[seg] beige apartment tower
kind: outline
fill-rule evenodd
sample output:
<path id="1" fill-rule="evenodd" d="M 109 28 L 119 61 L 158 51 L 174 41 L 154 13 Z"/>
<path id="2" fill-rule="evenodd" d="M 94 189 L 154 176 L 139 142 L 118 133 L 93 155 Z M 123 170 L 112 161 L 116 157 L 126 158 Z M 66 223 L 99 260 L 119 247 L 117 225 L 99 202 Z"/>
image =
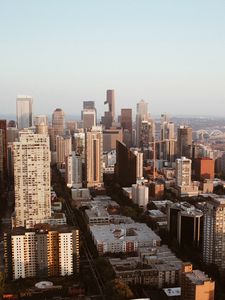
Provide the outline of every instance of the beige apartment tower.
<path id="1" fill-rule="evenodd" d="M 97 127 L 92 127 L 92 129 L 91 130 L 86 132 L 86 140 L 85 145 L 86 149 L 85 153 L 86 157 L 85 162 L 86 160 L 86 173 L 87 187 L 90 187 L 101 186 L 103 182 L 103 138 L 102 127 L 100 126 L 95 126 Z"/>
<path id="2" fill-rule="evenodd" d="M 37 221 L 51 218 L 50 185 L 50 160 L 49 139 L 47 135 L 35 134 L 29 130 L 25 130 L 20 132 L 19 142 L 14 142 L 13 145 L 14 169 L 15 191 L 15 226 L 33 226 Z"/>

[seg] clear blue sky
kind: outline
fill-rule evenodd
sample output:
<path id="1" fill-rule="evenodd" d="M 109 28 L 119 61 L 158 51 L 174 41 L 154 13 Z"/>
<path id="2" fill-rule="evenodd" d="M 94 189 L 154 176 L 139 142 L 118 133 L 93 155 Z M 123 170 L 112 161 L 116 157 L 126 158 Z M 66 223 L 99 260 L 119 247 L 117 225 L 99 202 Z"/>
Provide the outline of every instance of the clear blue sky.
<path id="1" fill-rule="evenodd" d="M 122 107 L 135 107 L 136 103 L 142 98 L 149 102 L 150 109 L 153 114 L 167 112 L 171 114 L 200 114 L 225 115 L 225 0 L 83 0 L 0 0 L 0 113 L 15 113 L 15 99 L 17 94 L 33 95 L 35 113 L 51 113 L 55 107 L 61 107 L 69 114 L 79 114 L 83 100 L 95 100 L 98 109 L 102 113 L 106 89 L 115 88 L 117 112 Z"/>

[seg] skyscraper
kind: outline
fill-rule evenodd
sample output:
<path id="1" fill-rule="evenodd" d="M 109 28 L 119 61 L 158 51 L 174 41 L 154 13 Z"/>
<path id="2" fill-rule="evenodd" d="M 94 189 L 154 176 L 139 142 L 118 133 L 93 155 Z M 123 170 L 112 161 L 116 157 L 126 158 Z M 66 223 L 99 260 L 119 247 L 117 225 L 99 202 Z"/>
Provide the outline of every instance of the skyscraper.
<path id="1" fill-rule="evenodd" d="M 106 99 L 105 104 L 108 104 L 109 106 L 109 112 L 110 112 L 112 117 L 112 121 L 115 121 L 115 95 L 114 90 L 107 90 L 106 93 Z"/>
<path id="2" fill-rule="evenodd" d="M 25 130 L 20 133 L 19 142 L 14 142 L 13 145 L 14 169 L 15 191 L 15 226 L 31 226 L 39 220 L 43 220 L 48 218 L 51 216 L 50 187 L 50 161 L 49 138 L 45 135 L 35 134 L 29 130 Z"/>
<path id="3" fill-rule="evenodd" d="M 128 133 L 124 134 L 123 142 L 125 143 L 127 147 L 131 147 L 132 145 L 132 109 L 126 108 L 122 109 L 121 110 L 121 126 L 124 131 L 126 130 L 127 132 Z"/>
<path id="4" fill-rule="evenodd" d="M 137 157 L 131 150 L 127 148 L 125 144 L 118 141 L 117 140 L 116 151 L 116 160 L 115 171 L 116 179 L 117 183 L 119 183 L 121 187 L 129 187 L 136 183 L 137 175 Z"/>
<path id="5" fill-rule="evenodd" d="M 56 161 L 58 165 L 64 165 L 66 161 L 66 159 L 70 154 L 71 156 L 72 150 L 72 141 L 71 136 L 67 135 L 68 136 L 58 136 L 60 135 L 56 136 Z"/>
<path id="6" fill-rule="evenodd" d="M 53 112 L 52 117 L 52 126 L 54 130 L 54 134 L 56 138 L 57 135 L 62 136 L 64 134 L 65 124 L 65 115 L 62 109 L 58 108 Z"/>
<path id="7" fill-rule="evenodd" d="M 169 121 L 169 117 L 166 115 L 162 115 L 161 118 L 161 134 L 160 153 L 160 158 L 169 162 L 174 162 L 175 156 L 175 140 L 174 127 L 174 123 Z"/>
<path id="8" fill-rule="evenodd" d="M 140 146 L 141 132 L 141 125 L 142 121 L 147 121 L 149 120 L 148 107 L 148 103 L 147 103 L 143 100 L 142 100 L 138 103 L 137 104 L 136 122 L 136 137 L 137 141 L 136 146 L 138 147 Z"/>
<path id="9" fill-rule="evenodd" d="M 53 112 L 52 117 L 52 127 L 50 130 L 51 146 L 51 150 L 54 151 L 55 151 L 56 147 L 56 136 L 62 136 L 64 135 L 65 125 L 65 115 L 62 109 L 58 108 Z"/>
<path id="10" fill-rule="evenodd" d="M 96 126 L 91 128 L 91 130 L 86 132 L 85 139 L 86 139 L 85 143 L 85 147 L 86 151 L 85 150 L 86 173 L 87 187 L 91 187 L 98 186 L 102 185 L 103 181 L 103 138 L 102 127 L 100 126 Z"/>
<path id="11" fill-rule="evenodd" d="M 186 156 L 187 158 L 191 158 L 192 156 L 192 128 L 185 126 L 181 126 L 178 128 L 177 139 L 177 154 L 178 158 L 183 157 L 181 156 Z"/>
<path id="12" fill-rule="evenodd" d="M 26 128 L 28 128 L 32 126 L 32 105 L 33 101 L 32 97 L 28 96 L 18 96 L 16 101 L 17 115 L 17 126 L 19 130 Z"/>
<path id="13" fill-rule="evenodd" d="M 3 178 L 5 178 L 7 174 L 7 124 L 6 120 L 0 120 L 0 184 L 3 180 Z"/>
<path id="14" fill-rule="evenodd" d="M 225 197 L 211 197 L 211 199 L 206 203 L 204 213 L 204 217 L 203 250 L 203 261 L 207 264 L 213 264 L 217 266 L 220 270 L 225 270 Z"/>
<path id="15" fill-rule="evenodd" d="M 75 152 L 71 152 L 73 153 L 66 157 L 66 179 L 67 185 L 68 187 L 81 188 L 82 186 L 82 159 L 80 155 L 75 154 Z"/>
<path id="16" fill-rule="evenodd" d="M 104 104 L 108 104 L 108 111 L 105 112 L 103 117 L 102 117 L 101 121 L 105 129 L 110 129 L 112 126 L 112 124 L 115 120 L 115 101 L 114 90 L 107 90 L 106 95 L 106 102 L 105 100 Z"/>
<path id="17" fill-rule="evenodd" d="M 180 159 L 176 159 L 176 182 L 177 186 L 190 186 L 191 184 L 191 166 L 192 162 L 191 160 L 186 158 L 187 157 L 181 157 Z"/>
<path id="18" fill-rule="evenodd" d="M 96 126 L 96 110 L 94 109 L 83 109 L 82 112 L 83 128 L 86 129 L 90 129 L 93 127 L 91 126 Z"/>

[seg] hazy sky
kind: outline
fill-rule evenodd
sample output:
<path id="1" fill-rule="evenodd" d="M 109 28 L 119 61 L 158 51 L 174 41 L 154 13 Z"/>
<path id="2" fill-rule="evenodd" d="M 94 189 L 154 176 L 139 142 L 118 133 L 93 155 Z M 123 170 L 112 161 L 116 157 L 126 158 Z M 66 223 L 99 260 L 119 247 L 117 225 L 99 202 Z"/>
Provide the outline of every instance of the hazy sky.
<path id="1" fill-rule="evenodd" d="M 136 103 L 142 98 L 149 102 L 150 111 L 154 114 L 165 112 L 172 114 L 198 114 L 225 115 L 225 0 L 55 0 L 0 0 L 0 113 L 14 113 L 16 94 L 25 94 L 34 96 L 34 113 L 50 113 L 57 107 L 62 107 L 67 114 L 79 114 L 83 100 L 95 100 L 98 111 L 103 112 L 106 89 L 115 89 L 117 112 L 123 107 L 135 107 Z"/>

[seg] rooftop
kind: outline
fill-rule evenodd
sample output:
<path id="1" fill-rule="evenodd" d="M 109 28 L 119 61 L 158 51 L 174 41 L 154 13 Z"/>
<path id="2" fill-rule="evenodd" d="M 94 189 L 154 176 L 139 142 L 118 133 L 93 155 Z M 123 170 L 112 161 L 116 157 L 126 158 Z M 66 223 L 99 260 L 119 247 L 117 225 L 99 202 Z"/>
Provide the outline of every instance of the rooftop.
<path id="1" fill-rule="evenodd" d="M 164 288 L 163 290 L 165 294 L 169 297 L 176 297 L 181 296 L 181 288 L 179 287 L 175 287 L 173 288 Z"/>
<path id="2" fill-rule="evenodd" d="M 102 225 L 100 226 L 96 225 L 90 226 L 90 231 L 97 241 L 106 242 L 112 242 L 117 240 L 120 241 L 135 241 L 138 243 L 140 243 L 144 241 L 161 241 L 160 237 L 153 232 L 146 224 L 140 223 L 133 223 L 129 224 L 121 223 L 122 224 L 118 224 Z"/>
<path id="3" fill-rule="evenodd" d="M 191 281 L 193 283 L 197 285 L 201 285 L 204 284 L 205 281 L 210 281 L 211 279 L 203 272 L 199 270 L 193 270 L 192 272 L 188 273 L 186 273 L 186 275 Z"/>

